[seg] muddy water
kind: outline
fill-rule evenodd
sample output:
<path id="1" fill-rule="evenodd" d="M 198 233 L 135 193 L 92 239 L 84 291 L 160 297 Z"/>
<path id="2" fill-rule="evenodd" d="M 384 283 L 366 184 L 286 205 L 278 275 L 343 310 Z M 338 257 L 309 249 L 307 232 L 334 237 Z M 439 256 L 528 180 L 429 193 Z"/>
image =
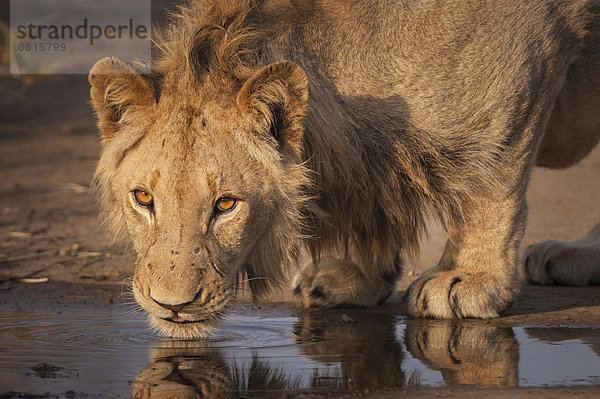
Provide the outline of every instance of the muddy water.
<path id="1" fill-rule="evenodd" d="M 339 392 L 369 388 L 400 388 L 471 384 L 492 387 L 600 385 L 600 329 L 591 328 L 493 327 L 488 324 L 408 320 L 389 315 L 362 311 L 327 312 L 295 317 L 264 316 L 254 312 L 235 312 L 228 317 L 219 333 L 210 339 L 195 341 L 177 341 L 157 338 L 147 330 L 143 315 L 123 312 L 69 312 L 57 313 L 0 311 L 0 397 L 11 397 L 13 392 L 64 398 L 95 397 L 175 398 L 248 396 L 252 397 L 281 396 L 283 392 L 302 393 Z"/>

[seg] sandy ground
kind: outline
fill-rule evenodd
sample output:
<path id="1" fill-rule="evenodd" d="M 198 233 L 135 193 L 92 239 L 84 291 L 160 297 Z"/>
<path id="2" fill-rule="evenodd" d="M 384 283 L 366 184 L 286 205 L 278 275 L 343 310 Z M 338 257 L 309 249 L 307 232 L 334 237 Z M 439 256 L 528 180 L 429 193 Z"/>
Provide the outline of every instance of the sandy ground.
<path id="1" fill-rule="evenodd" d="M 28 310 L 66 308 L 73 306 L 109 307 L 120 306 L 124 280 L 132 275 L 134 258 L 130 250 L 121 244 L 113 244 L 98 224 L 95 197 L 88 187 L 99 153 L 98 136 L 88 98 L 89 89 L 85 76 L 16 79 L 9 77 L 0 77 L 0 309 Z M 580 164 L 566 171 L 535 170 L 528 193 L 530 218 L 523 246 L 548 238 L 572 241 L 582 236 L 600 220 L 600 147 Z M 540 287 L 524 284 L 515 305 L 505 316 L 491 322 L 496 325 L 600 325 L 600 287 Z M 402 314 L 401 293 L 420 271 L 435 264 L 444 242 L 444 233 L 434 225 L 430 238 L 423 245 L 420 258 L 408 261 L 405 276 L 399 284 L 400 293 L 381 310 Z M 600 394 L 597 389 L 552 389 L 492 391 L 494 397 L 590 397 Z M 405 394 L 416 398 L 433 396 L 475 398 L 491 392 L 479 389 L 460 390 L 410 391 Z M 285 288 L 281 294 L 273 297 L 273 301 L 289 301 L 289 291 Z M 404 392 L 370 394 L 380 398 L 396 397 Z"/>

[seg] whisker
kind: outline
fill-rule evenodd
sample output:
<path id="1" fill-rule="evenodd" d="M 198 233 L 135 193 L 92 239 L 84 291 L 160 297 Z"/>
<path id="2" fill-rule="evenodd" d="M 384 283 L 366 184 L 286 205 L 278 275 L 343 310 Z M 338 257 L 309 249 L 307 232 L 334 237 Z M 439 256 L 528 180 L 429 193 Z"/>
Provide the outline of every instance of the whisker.
<path id="1" fill-rule="evenodd" d="M 127 311 L 126 310 L 126 315 L 129 316 L 131 316 L 138 313 L 142 312 L 144 310 L 140 307 L 136 308 L 133 308 Z"/>
<path id="2" fill-rule="evenodd" d="M 126 277 L 121 283 L 120 287 L 120 291 L 121 291 L 119 296 L 129 294 L 133 294 L 133 278 L 129 277 Z"/>
<path id="3" fill-rule="evenodd" d="M 244 280 L 238 281 L 237 284 L 242 284 L 246 282 L 257 280 L 272 280 L 271 278 L 265 277 L 252 277 L 254 278 L 249 278 Z"/>
<path id="4" fill-rule="evenodd" d="M 242 307 L 242 311 L 245 311 L 246 310 L 245 307 L 242 302 L 237 299 L 236 297 L 232 296 L 229 298 L 233 300 L 236 302 Z"/>
<path id="5" fill-rule="evenodd" d="M 229 298 L 235 301 L 241 306 L 243 311 L 245 311 L 245 308 L 244 303 L 243 303 L 236 297 L 232 295 L 230 295 Z M 249 301 L 245 303 L 248 304 L 250 304 L 254 309 L 258 317 L 259 315 L 260 317 L 260 311 L 254 302 L 250 301 Z"/>
<path id="6" fill-rule="evenodd" d="M 124 302 L 119 304 L 121 305 L 128 306 L 133 305 L 137 305 L 137 302 L 133 301 L 131 302 Z"/>
<path id="7" fill-rule="evenodd" d="M 134 297 L 133 292 L 129 291 L 130 292 L 121 292 L 118 296 L 118 298 L 129 297 L 133 298 Z"/>
<path id="8" fill-rule="evenodd" d="M 236 287 L 236 285 L 234 284 L 231 285 L 227 287 L 237 292 L 238 291 L 245 291 L 252 292 L 252 289 L 244 287 Z"/>
<path id="9" fill-rule="evenodd" d="M 259 317 L 260 315 L 260 311 L 259 309 L 254 302 L 250 302 L 250 306 L 251 304 L 252 306 L 253 307 L 255 311 L 257 316 Z"/>

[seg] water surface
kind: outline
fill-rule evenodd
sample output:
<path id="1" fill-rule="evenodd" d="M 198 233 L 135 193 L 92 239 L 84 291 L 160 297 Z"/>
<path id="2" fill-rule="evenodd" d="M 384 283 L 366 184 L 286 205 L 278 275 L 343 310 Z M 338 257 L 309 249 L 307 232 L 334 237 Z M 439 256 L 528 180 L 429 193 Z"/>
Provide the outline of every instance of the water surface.
<path id="1" fill-rule="evenodd" d="M 253 397 L 280 396 L 284 391 L 292 394 L 338 392 L 378 388 L 397 388 L 469 385 L 492 387 L 579 386 L 600 384 L 600 328 L 494 327 L 484 323 L 411 320 L 387 314 L 362 311 L 315 312 L 297 317 L 275 316 L 276 311 L 265 317 L 254 311 L 235 312 L 226 319 L 220 331 L 209 340 L 181 341 L 157 338 L 148 331 L 143 314 L 129 314 L 124 311 L 78 311 L 63 313 L 0 311 L 0 397 L 11 397 L 12 392 L 63 398 L 88 397 L 135 398 L 175 398 L 247 396 Z"/>

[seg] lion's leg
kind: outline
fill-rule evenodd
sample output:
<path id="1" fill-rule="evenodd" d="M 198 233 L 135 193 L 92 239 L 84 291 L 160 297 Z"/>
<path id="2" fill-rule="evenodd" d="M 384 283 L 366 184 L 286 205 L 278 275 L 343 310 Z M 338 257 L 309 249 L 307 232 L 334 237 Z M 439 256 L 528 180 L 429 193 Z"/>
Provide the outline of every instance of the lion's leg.
<path id="1" fill-rule="evenodd" d="M 409 315 L 415 317 L 452 318 L 492 318 L 510 307 L 517 290 L 517 249 L 523 233 L 526 209 L 522 194 L 511 193 L 500 199 L 490 196 L 479 200 L 472 204 L 465 220 L 461 224 L 449 229 L 449 238 L 438 266 L 427 271 L 410 285 L 406 295 Z"/>
<path id="2" fill-rule="evenodd" d="M 371 306 L 381 304 L 391 295 L 395 288 L 395 281 L 399 278 L 401 267 L 401 261 L 399 257 L 396 264 L 391 267 L 391 271 L 383 272 L 383 269 L 366 271 L 361 268 L 354 262 L 348 259 L 322 258 L 316 266 L 311 262 L 306 265 L 297 273 L 292 282 L 293 293 L 301 300 L 303 307 L 338 307 Z"/>
<path id="3" fill-rule="evenodd" d="M 600 284 L 600 222 L 585 236 L 577 241 L 569 242 L 564 242 L 549 240 L 534 244 L 527 248 L 524 255 L 524 269 L 527 280 L 532 283 L 543 285 L 566 285 L 583 286 L 593 284 Z"/>
<path id="4" fill-rule="evenodd" d="M 600 105 L 600 53 L 597 49 L 600 42 L 600 16 L 597 17 L 579 51 L 577 60 L 569 67 L 565 82 L 558 95 L 538 151 L 536 162 L 538 166 L 553 168 L 565 168 L 574 165 L 590 153 L 600 140 L 600 113 L 597 109 Z"/>

